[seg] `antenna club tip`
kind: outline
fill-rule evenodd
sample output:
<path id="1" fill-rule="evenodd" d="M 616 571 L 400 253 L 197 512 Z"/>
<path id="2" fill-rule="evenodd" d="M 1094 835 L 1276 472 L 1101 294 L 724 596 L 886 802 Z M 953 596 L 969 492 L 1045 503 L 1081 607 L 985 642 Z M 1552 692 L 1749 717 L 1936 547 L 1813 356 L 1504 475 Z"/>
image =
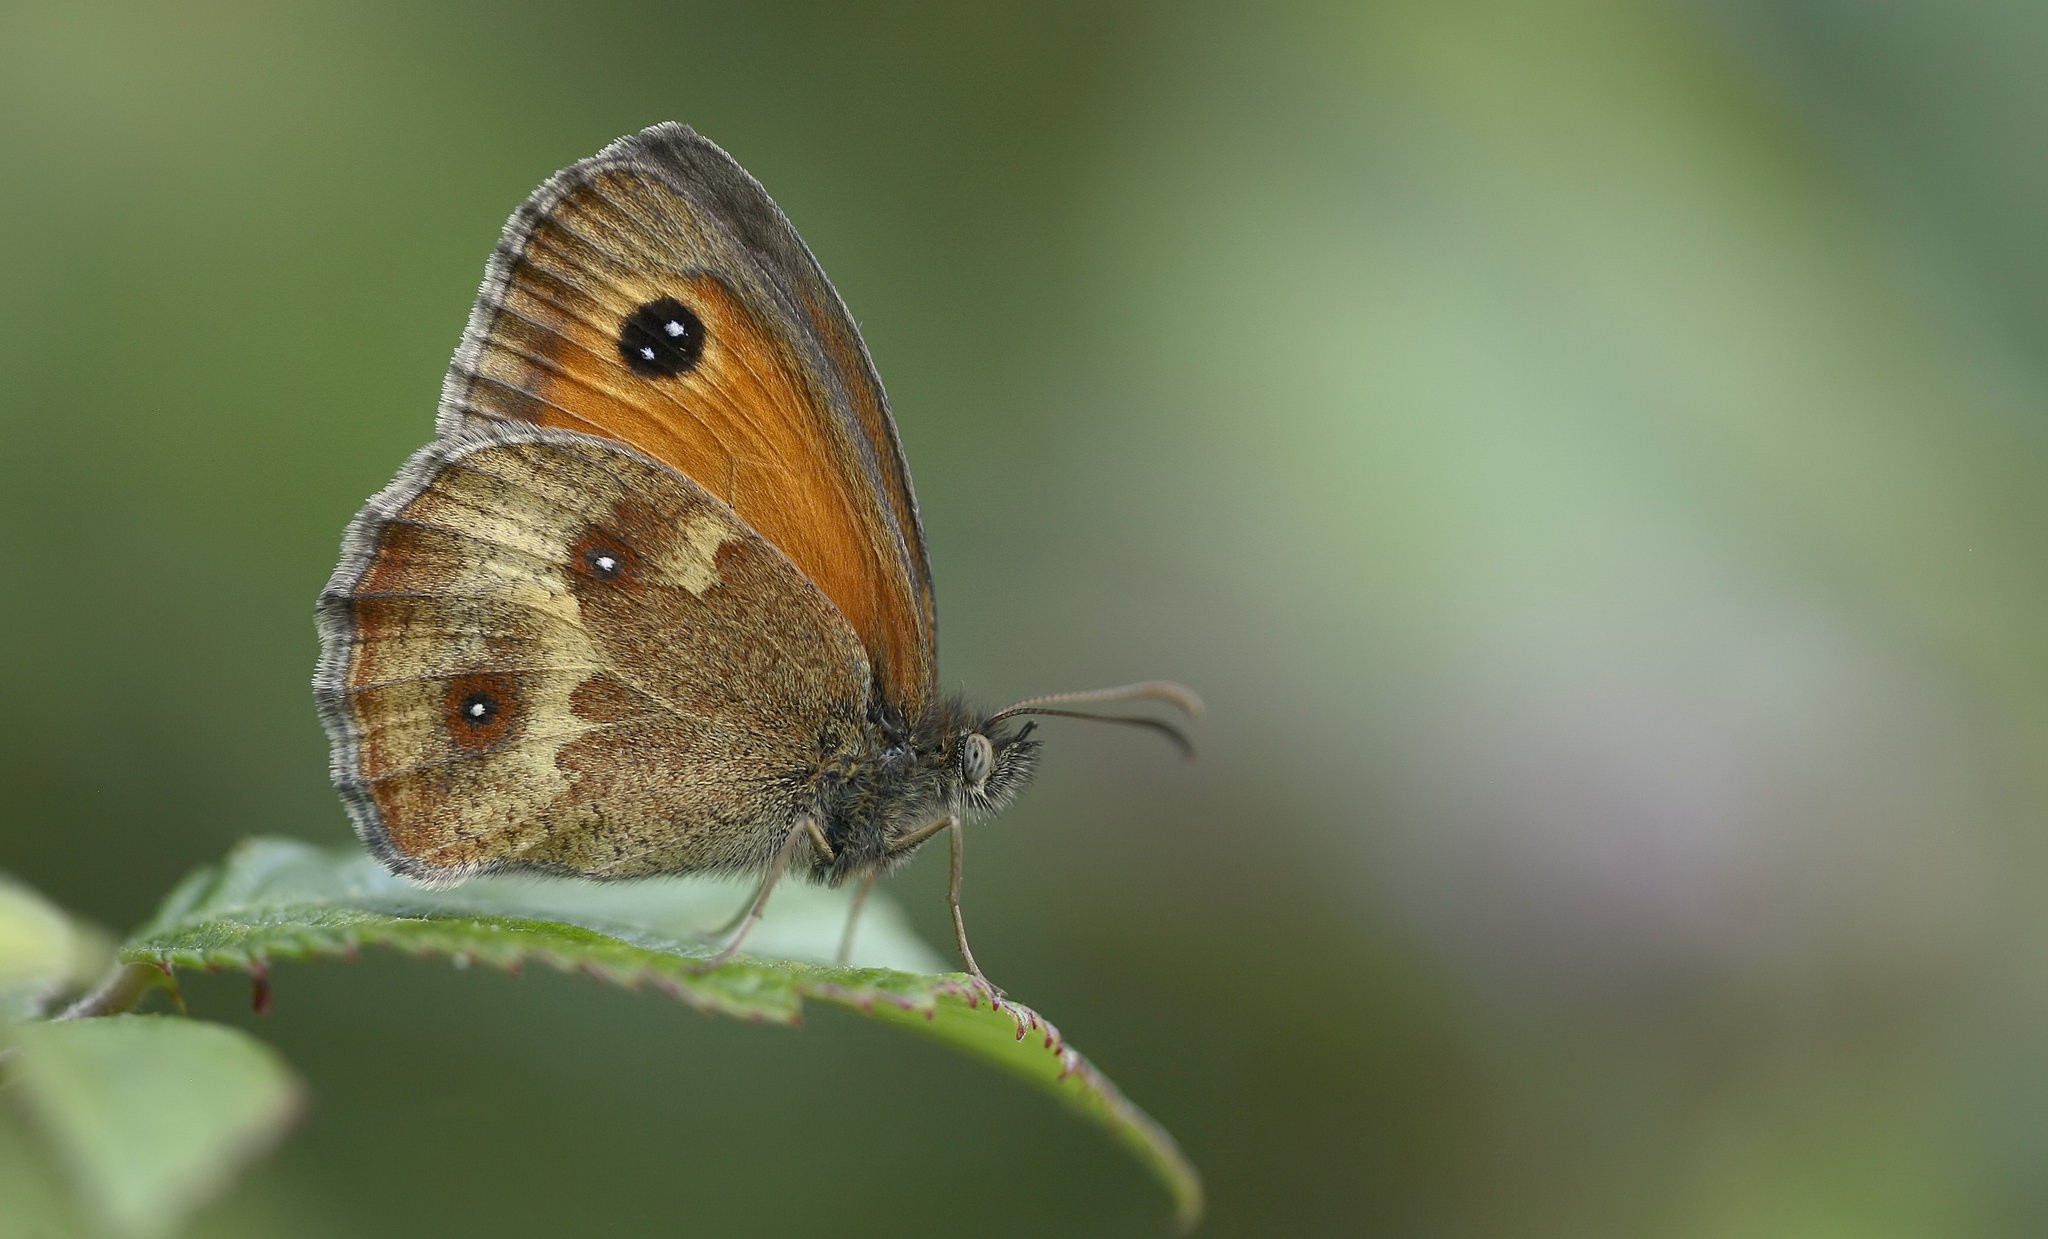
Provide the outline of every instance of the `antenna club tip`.
<path id="1" fill-rule="evenodd" d="M 1159 699 L 1167 701 L 1176 706 L 1191 718 L 1200 719 L 1207 714 L 1206 702 L 1193 690 L 1176 682 L 1160 681 L 1152 685 L 1157 691 Z"/>

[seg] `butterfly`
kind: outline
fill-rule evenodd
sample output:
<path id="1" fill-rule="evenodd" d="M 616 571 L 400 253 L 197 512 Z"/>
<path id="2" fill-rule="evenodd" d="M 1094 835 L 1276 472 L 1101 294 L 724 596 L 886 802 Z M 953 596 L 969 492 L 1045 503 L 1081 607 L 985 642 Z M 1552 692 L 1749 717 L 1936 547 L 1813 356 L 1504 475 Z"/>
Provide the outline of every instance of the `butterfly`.
<path id="1" fill-rule="evenodd" d="M 1153 728 L 1187 749 L 1185 732 L 1165 719 L 1076 711 L 1080 704 L 1143 700 L 1198 714 L 1194 693 L 1164 681 L 1030 699 L 986 714 L 938 692 L 934 592 L 919 511 L 882 385 L 849 313 L 806 246 L 763 188 L 721 149 L 683 125 L 663 124 L 621 139 L 547 180 L 505 226 L 442 389 L 435 435 L 354 518 L 316 612 L 322 650 L 314 687 L 338 790 L 365 845 L 392 871 L 434 886 L 510 869 L 618 879 L 660 874 L 751 873 L 761 880 L 708 967 L 731 960 L 783 875 L 857 885 L 840 957 L 872 885 L 941 833 L 951 842 L 950 903 L 958 949 L 970 975 L 988 985 L 968 945 L 960 904 L 963 824 L 1005 808 L 1031 779 L 1040 749 L 1027 715 L 1073 715 Z"/>

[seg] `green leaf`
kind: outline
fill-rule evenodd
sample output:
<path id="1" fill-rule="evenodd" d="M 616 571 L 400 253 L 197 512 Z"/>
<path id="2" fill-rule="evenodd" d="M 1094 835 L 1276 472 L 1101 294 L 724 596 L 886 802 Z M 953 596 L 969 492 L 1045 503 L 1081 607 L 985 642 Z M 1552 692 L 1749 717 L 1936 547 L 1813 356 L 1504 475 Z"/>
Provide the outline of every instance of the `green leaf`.
<path id="1" fill-rule="evenodd" d="M 0 1023 L 37 1016 L 55 996 L 87 986 L 106 966 L 112 955 L 112 942 L 103 931 L 77 921 L 31 889 L 0 872 Z"/>
<path id="2" fill-rule="evenodd" d="M 258 838 L 243 843 L 219 866 L 198 870 L 174 891 L 156 917 L 119 951 L 123 961 L 178 967 L 237 968 L 263 976 L 271 960 L 349 956 L 365 944 L 510 969 L 533 960 L 628 987 L 652 986 L 700 1010 L 756 1021 L 796 1023 L 806 999 L 831 1003 L 925 1034 L 1032 1081 L 1108 1131 L 1161 1179 L 1184 1227 L 1199 1218 L 1203 1200 L 1198 1175 L 1167 1133 L 1130 1102 L 1043 1018 L 1013 1001 L 994 1002 L 963 973 L 942 973 L 932 951 L 911 934 L 897 907 L 880 896 L 869 901 L 850 968 L 831 965 L 846 914 L 849 893 L 789 883 L 778 889 L 768 915 L 748 939 L 750 954 L 709 970 L 706 935 L 746 900 L 748 885 L 697 879 L 604 884 L 570 879 L 484 878 L 442 891 L 423 888 L 393 876 L 360 851 L 331 852 L 292 841 Z"/>
<path id="3" fill-rule="evenodd" d="M 234 1029 L 176 1017 L 120 1015 L 27 1024 L 14 1028 L 10 1096 L 21 1103 L 71 1183 L 80 1211 L 108 1233 L 140 1239 L 169 1234 L 248 1159 L 269 1145 L 294 1116 L 298 1092 L 289 1072 L 268 1047 Z"/>

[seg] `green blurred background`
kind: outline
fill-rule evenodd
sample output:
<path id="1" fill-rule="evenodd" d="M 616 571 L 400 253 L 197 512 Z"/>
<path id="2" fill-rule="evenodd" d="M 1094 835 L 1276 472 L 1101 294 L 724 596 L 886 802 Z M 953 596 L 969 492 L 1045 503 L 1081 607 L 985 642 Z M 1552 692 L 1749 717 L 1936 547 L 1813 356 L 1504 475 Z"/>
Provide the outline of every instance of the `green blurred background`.
<path id="1" fill-rule="evenodd" d="M 115 929 L 137 922 L 180 874 L 253 831 L 346 841 L 309 696 L 313 603 L 348 517 L 430 433 L 439 381 L 502 219 L 549 172 L 648 122 L 683 119 L 730 149 L 779 198 L 854 308 L 892 394 L 932 539 L 948 682 L 986 701 L 1158 675 L 1187 680 L 1212 702 L 1194 766 L 1144 737 L 1054 725 L 1039 788 L 972 840 L 968 904 L 979 956 L 1179 1135 L 1210 1180 L 1213 1235 L 1970 1236 L 2048 1233 L 2048 861 L 2040 828 L 2048 794 L 2048 366 L 2048 9 L 2036 3 L 1748 0 L 1113 6 L 1045 0 L 1030 5 L 18 4 L 0 12 L 0 782 L 0 865 Z M 1133 1162 L 1033 1092 L 933 1046 L 823 1012 L 797 1033 L 733 1026 L 568 977 L 479 973 L 381 956 L 278 970 L 275 1015 L 257 1022 L 243 981 L 192 981 L 195 1011 L 259 1028 L 311 1081 L 315 1104 L 295 1138 L 199 1224 L 202 1235 L 1162 1233 L 1166 1207 Z M 894 887 L 929 937 L 944 943 L 943 861 L 926 858 Z"/>

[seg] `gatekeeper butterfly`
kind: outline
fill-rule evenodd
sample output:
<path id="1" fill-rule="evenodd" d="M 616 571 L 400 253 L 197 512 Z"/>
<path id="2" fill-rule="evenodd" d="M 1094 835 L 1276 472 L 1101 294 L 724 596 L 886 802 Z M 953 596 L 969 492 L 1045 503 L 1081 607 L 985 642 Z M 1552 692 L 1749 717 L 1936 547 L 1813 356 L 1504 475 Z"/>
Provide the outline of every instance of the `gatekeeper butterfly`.
<path id="1" fill-rule="evenodd" d="M 1153 727 L 1187 747 L 1180 728 L 1159 719 L 1075 711 L 1080 704 L 1147 699 L 1196 714 L 1194 694 L 1163 681 L 1034 699 L 986 714 L 938 693 L 933 588 L 917 504 L 882 386 L 850 315 L 806 246 L 761 186 L 721 149 L 683 125 L 661 124 L 618 141 L 542 184 L 505 226 L 442 390 L 435 436 L 354 519 L 317 612 L 323 650 L 314 686 L 338 789 L 366 846 L 394 872 L 434 885 L 512 869 L 608 879 L 704 872 L 758 872 L 762 880 L 710 967 L 732 958 L 782 875 L 860 884 L 853 917 L 874 881 L 942 832 L 952 844 L 951 908 L 960 955 L 981 984 L 959 909 L 962 824 L 1003 809 L 1030 780 L 1039 749 L 1026 715 L 1073 715 Z"/>

